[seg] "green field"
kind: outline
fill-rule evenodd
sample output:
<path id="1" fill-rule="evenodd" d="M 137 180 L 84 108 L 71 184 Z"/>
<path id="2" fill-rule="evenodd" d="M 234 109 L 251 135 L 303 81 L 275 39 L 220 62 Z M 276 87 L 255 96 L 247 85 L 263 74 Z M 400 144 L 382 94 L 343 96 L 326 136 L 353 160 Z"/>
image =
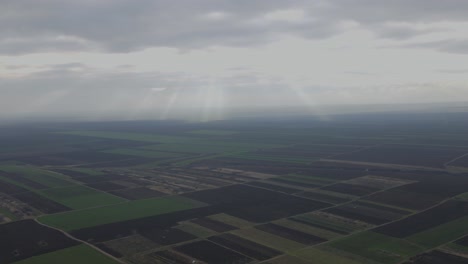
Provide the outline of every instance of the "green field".
<path id="1" fill-rule="evenodd" d="M 228 156 L 230 157 L 242 159 L 248 159 L 257 160 L 268 161 L 287 162 L 291 163 L 308 164 L 312 162 L 318 159 L 308 158 L 290 158 L 286 156 L 281 157 L 275 156 L 270 156 L 261 154 L 253 153 L 243 153 L 239 154 L 232 154 Z"/>
<path id="2" fill-rule="evenodd" d="M 147 150 L 139 149 L 122 148 L 118 149 L 114 149 L 103 151 L 105 153 L 128 155 L 141 157 L 150 158 L 160 158 L 162 159 L 167 158 L 171 158 L 183 156 L 182 154 L 173 153 L 169 152 L 163 152 Z"/>
<path id="3" fill-rule="evenodd" d="M 248 228 L 246 229 L 241 229 L 233 231 L 232 233 L 239 236 L 244 238 L 275 249 L 285 252 L 305 247 L 304 245 L 297 242 L 280 237 L 266 232 L 264 232 L 254 228 Z"/>
<path id="4" fill-rule="evenodd" d="M 423 246 L 428 249 L 441 245 L 456 239 L 468 233 L 468 217 L 463 217 L 461 218 L 447 223 L 411 236 L 407 238 L 409 240 Z"/>
<path id="5" fill-rule="evenodd" d="M 329 246 L 354 254 L 382 263 L 389 264 L 398 263 L 405 259 L 418 253 L 424 251 L 424 249 L 416 245 L 404 240 L 387 236 L 369 231 L 364 232 L 327 243 L 327 246 Z"/>
<path id="6" fill-rule="evenodd" d="M 15 173 L 19 174 L 24 177 L 36 182 L 44 185 L 51 188 L 68 186 L 74 184 L 73 182 L 69 181 L 63 177 L 58 174 L 33 167 L 28 166 L 1 165 L 0 170 L 7 172 Z"/>
<path id="7" fill-rule="evenodd" d="M 202 135 L 217 136 L 232 135 L 237 133 L 239 133 L 235 131 L 219 130 L 192 130 L 194 131 L 190 131 L 187 133 Z"/>
<path id="8" fill-rule="evenodd" d="M 304 233 L 308 233 L 313 235 L 319 237 L 329 240 L 334 239 L 341 236 L 340 234 L 330 231 L 316 227 L 314 227 L 294 221 L 287 219 L 283 219 L 272 222 L 274 223 L 291 229 L 300 231 Z"/>
<path id="9" fill-rule="evenodd" d="M 304 259 L 311 263 L 316 264 L 362 264 L 362 262 L 345 257 L 337 254 L 333 254 L 320 249 L 312 248 L 308 248 L 306 249 L 300 250 L 291 254 Z"/>
<path id="10" fill-rule="evenodd" d="M 92 137 L 114 139 L 128 140 L 148 142 L 169 143 L 176 143 L 189 142 L 193 140 L 193 138 L 187 137 L 182 137 L 152 134 L 139 133 L 123 132 L 97 131 L 67 131 L 63 132 L 60 132 L 60 134 L 64 134 L 71 135 Z"/>
<path id="11" fill-rule="evenodd" d="M 13 263 L 18 264 L 117 264 L 120 263 L 86 245 L 80 245 L 64 249 L 41 255 L 30 258 L 20 261 Z"/>
<path id="12" fill-rule="evenodd" d="M 329 219 L 320 217 L 316 215 L 310 214 L 306 214 L 308 215 L 303 215 L 295 216 L 294 218 L 319 226 L 348 233 L 351 233 L 357 230 L 358 230 L 357 226 L 352 225 L 351 223 L 347 223 L 340 221 L 334 221 L 334 219 Z"/>
<path id="13" fill-rule="evenodd" d="M 125 202 L 126 200 L 122 198 L 106 193 L 102 192 L 80 185 L 79 185 L 65 187 L 49 189 L 39 192 L 40 194 L 60 203 L 73 209 L 82 209 L 91 207 L 95 207 Z"/>
<path id="14" fill-rule="evenodd" d="M 261 148 L 271 148 L 278 147 L 278 145 L 271 144 L 267 144 L 234 142 L 228 142 L 220 140 L 210 140 L 193 138 L 190 142 L 178 143 L 172 143 L 152 145 L 143 147 L 141 148 L 159 151 L 175 152 L 186 153 L 200 153 L 204 154 L 234 152 L 242 152 L 249 151 Z"/>
<path id="15" fill-rule="evenodd" d="M 187 198 L 175 196 L 132 201 L 124 203 L 97 208 L 93 208 L 76 211 L 67 212 L 51 215 L 47 215 L 39 218 L 39 221 L 45 224 L 68 231 L 105 224 L 140 218 L 168 213 L 183 210 L 204 206 L 204 204 Z"/>
<path id="16" fill-rule="evenodd" d="M 72 168 L 66 168 L 66 170 L 74 171 L 84 173 L 92 176 L 97 175 L 103 175 L 104 173 L 100 171 L 95 170 L 90 168 L 78 168 L 74 167 Z"/>

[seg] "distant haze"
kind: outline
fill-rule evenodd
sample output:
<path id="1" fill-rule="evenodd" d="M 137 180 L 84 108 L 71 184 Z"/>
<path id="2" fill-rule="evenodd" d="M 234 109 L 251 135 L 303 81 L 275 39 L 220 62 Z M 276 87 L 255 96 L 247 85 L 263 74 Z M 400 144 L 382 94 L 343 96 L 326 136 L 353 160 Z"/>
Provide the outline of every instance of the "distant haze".
<path id="1" fill-rule="evenodd" d="M 357 105 L 385 105 L 384 109 L 392 109 L 387 105 L 400 104 L 409 109 L 412 104 L 423 105 L 438 103 L 455 107 L 468 99 L 468 1 L 460 0 L 308 0 L 137 0 L 2 0 L 0 4 L 0 119 L 32 118 L 129 119 L 163 119 L 178 118 L 204 121 L 227 118 L 235 113 L 258 112 L 301 112 L 305 114 L 323 114 L 347 111 L 342 105 L 355 109 Z"/>

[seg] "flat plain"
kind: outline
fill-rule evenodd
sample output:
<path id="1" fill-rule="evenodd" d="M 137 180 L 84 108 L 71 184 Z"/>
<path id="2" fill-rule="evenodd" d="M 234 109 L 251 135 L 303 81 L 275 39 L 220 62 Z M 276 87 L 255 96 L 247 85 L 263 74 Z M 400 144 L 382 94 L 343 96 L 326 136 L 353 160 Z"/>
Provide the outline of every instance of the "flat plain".
<path id="1" fill-rule="evenodd" d="M 271 263 L 330 264 L 464 263 L 468 263 L 468 164 L 468 113 L 424 114 L 411 114 L 332 116 L 326 120 L 302 117 L 292 120 L 231 120 L 201 123 L 154 121 L 127 121 L 107 123 L 50 123 L 0 127 L 0 220 L 0 263 L 39 264 L 57 260 L 61 263 L 119 263 L 140 264 L 163 263 Z"/>

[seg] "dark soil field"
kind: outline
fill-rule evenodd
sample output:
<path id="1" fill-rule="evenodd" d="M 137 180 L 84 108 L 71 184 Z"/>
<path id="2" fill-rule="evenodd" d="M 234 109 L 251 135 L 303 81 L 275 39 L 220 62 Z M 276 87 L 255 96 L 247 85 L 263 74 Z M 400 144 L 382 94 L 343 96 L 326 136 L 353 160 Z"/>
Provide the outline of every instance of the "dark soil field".
<path id="1" fill-rule="evenodd" d="M 338 204 L 350 201 L 352 199 L 344 198 L 342 197 L 329 195 L 324 193 L 309 191 L 304 191 L 306 192 L 297 193 L 296 195 L 307 198 L 311 199 L 325 202 L 334 204 Z"/>
<path id="2" fill-rule="evenodd" d="M 252 259 L 240 254 L 226 248 L 213 243 L 209 241 L 204 240 L 187 244 L 181 246 L 175 247 L 175 250 L 200 260 L 204 261 L 208 263 L 219 264 L 230 264 L 234 263 L 239 264 L 248 263 L 252 261 Z"/>
<path id="3" fill-rule="evenodd" d="M 283 183 L 300 187 L 304 188 L 305 187 L 310 188 L 314 188 L 322 186 L 323 185 L 318 184 L 302 182 L 298 182 L 289 180 L 285 178 L 271 178 L 269 180 L 281 183 Z"/>
<path id="4" fill-rule="evenodd" d="M 371 194 L 371 193 L 379 191 L 380 189 L 372 187 L 366 186 L 356 185 L 344 183 L 338 183 L 333 185 L 332 185 L 321 188 L 321 189 L 345 194 L 357 196 L 363 196 Z"/>
<path id="5" fill-rule="evenodd" d="M 94 245 L 103 251 L 117 258 L 120 258 L 124 256 L 119 252 L 111 248 L 110 248 L 104 244 L 100 243 Z"/>
<path id="6" fill-rule="evenodd" d="M 265 260 L 282 254 L 281 252 L 276 250 L 245 239 L 232 234 L 225 234 L 217 236 L 211 237 L 210 236 L 209 240 L 216 243 L 252 258 L 258 260 Z"/>
<path id="7" fill-rule="evenodd" d="M 0 192 L 11 195 L 21 193 L 28 192 L 29 190 L 11 183 L 1 180 L 0 181 Z"/>
<path id="8" fill-rule="evenodd" d="M 183 195 L 190 198 L 211 204 L 217 205 L 223 209 L 223 211 L 234 216 L 254 222 L 265 222 L 293 215 L 311 211 L 330 206 L 331 205 L 323 202 L 315 201 L 264 189 L 252 187 L 244 185 L 232 185 L 230 186 L 190 193 Z"/>
<path id="9" fill-rule="evenodd" d="M 374 231 L 390 236 L 401 238 L 407 237 L 409 236 L 440 225 L 459 218 L 468 215 L 468 202 L 456 201 L 451 200 L 428 210 L 390 224 L 374 229 Z"/>
<path id="10" fill-rule="evenodd" d="M 268 183 L 262 182 L 249 182 L 248 185 L 259 187 L 275 191 L 283 192 L 284 193 L 291 194 L 296 193 L 301 191 L 302 190 L 283 186 Z"/>
<path id="11" fill-rule="evenodd" d="M 344 154 L 335 156 L 331 159 L 344 160 L 378 163 L 398 164 L 405 165 L 429 167 L 443 168 L 445 163 L 467 153 L 468 148 L 464 149 L 449 147 L 412 146 L 410 145 L 386 145 L 372 148 L 349 154 Z"/>
<path id="12" fill-rule="evenodd" d="M 97 182 L 86 184 L 88 186 L 92 188 L 104 191 L 111 191 L 115 190 L 124 189 L 127 187 L 113 182 L 108 181 L 104 181 L 102 182 Z"/>
<path id="13" fill-rule="evenodd" d="M 67 237 L 60 232 L 40 225 L 32 220 L 24 220 L 16 222 L 0 225 L 0 259 L 2 264 L 11 263 L 23 259 L 73 246 L 80 244 Z"/>
<path id="14" fill-rule="evenodd" d="M 67 211 L 72 209 L 70 208 L 47 198 L 39 195 L 33 192 L 24 192 L 19 194 L 13 195 L 13 197 L 23 202 L 28 204 L 42 212 L 47 214 L 63 212 Z"/>
<path id="15" fill-rule="evenodd" d="M 149 217 L 103 225 L 72 231 L 71 234 L 83 240 L 89 241 L 100 242 L 131 235 L 135 233 L 144 233 L 148 230 L 157 229 L 159 228 L 166 229 L 177 225 L 177 222 L 191 220 L 189 219 L 199 218 L 222 212 L 221 207 L 210 206 L 206 207 L 192 209 L 171 213 Z"/>
<path id="16" fill-rule="evenodd" d="M 344 235 L 346 235 L 350 233 L 345 231 L 334 228 L 327 226 L 318 224 L 311 221 L 308 221 L 300 218 L 293 217 L 287 219 L 303 224 L 313 227 L 330 231 L 336 233 Z"/>
<path id="17" fill-rule="evenodd" d="M 216 232 L 226 232 L 231 231 L 237 229 L 237 228 L 228 224 L 221 222 L 208 218 L 200 218 L 190 221 L 192 222 L 199 225 L 212 230 Z"/>
<path id="18" fill-rule="evenodd" d="M 330 213 L 344 217 L 358 220 L 372 224 L 376 225 L 380 225 L 388 222 L 396 220 L 402 217 L 406 214 L 408 214 L 408 212 L 393 209 L 389 208 L 385 208 L 381 206 L 374 206 L 370 204 L 367 204 L 356 202 L 347 204 L 337 207 L 331 208 L 324 211 Z"/>
<path id="19" fill-rule="evenodd" d="M 465 246 L 468 246 L 468 236 L 466 236 L 462 238 L 454 242 L 457 244 Z"/>
<path id="20" fill-rule="evenodd" d="M 172 228 L 154 228 L 152 229 L 148 229 L 144 231 L 146 232 L 141 232 L 141 235 L 156 243 L 156 244 L 163 245 L 169 245 L 178 243 L 191 240 L 197 238 L 197 237 L 182 231 L 178 229 Z"/>
<path id="21" fill-rule="evenodd" d="M 256 226 L 256 228 L 265 232 L 269 233 L 291 240 L 307 245 L 312 245 L 320 243 L 325 242 L 326 240 L 322 238 L 305 233 L 295 230 L 274 224 L 270 223 L 266 224 L 262 225 Z"/>
<path id="22" fill-rule="evenodd" d="M 124 189 L 112 191 L 108 192 L 110 193 L 123 198 L 131 200 L 145 199 L 147 198 L 158 197 L 166 195 L 167 194 L 144 187 L 140 187 L 138 188 Z"/>
<path id="23" fill-rule="evenodd" d="M 411 260 L 404 263 L 405 264 L 468 264 L 468 258 L 466 258 L 459 256 L 451 254 L 437 250 L 434 250 L 429 253 L 425 253 L 412 258 L 411 259 Z"/>
<path id="24" fill-rule="evenodd" d="M 448 164 L 446 165 L 450 166 L 463 167 L 467 168 L 468 166 L 468 155 L 461 157 L 453 162 L 451 162 Z"/>
<path id="25" fill-rule="evenodd" d="M 149 257 L 148 262 L 144 262 L 147 263 L 161 263 L 180 264 L 189 264 L 194 263 L 195 260 L 191 257 L 186 256 L 174 251 L 170 250 L 164 250 L 166 251 L 161 251 L 148 254 L 147 257 Z"/>
<path id="26" fill-rule="evenodd" d="M 422 194 L 411 192 L 395 189 L 389 190 L 377 193 L 365 198 L 367 200 L 379 203 L 387 204 L 399 207 L 417 210 L 421 210 L 432 206 L 443 200 L 443 197 L 426 194 Z"/>
<path id="27" fill-rule="evenodd" d="M 8 178 L 9 179 L 15 182 L 17 182 L 21 184 L 30 188 L 38 190 L 45 189 L 48 187 L 42 184 L 31 180 L 18 174 L 16 174 L 0 171 L 0 177 Z"/>

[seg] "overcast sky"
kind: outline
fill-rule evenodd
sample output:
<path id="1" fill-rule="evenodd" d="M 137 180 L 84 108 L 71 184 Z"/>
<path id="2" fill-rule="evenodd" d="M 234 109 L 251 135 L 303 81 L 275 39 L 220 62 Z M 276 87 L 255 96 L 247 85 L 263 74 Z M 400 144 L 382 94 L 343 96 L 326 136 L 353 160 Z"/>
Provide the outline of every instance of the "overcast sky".
<path id="1" fill-rule="evenodd" d="M 187 0 L 0 0 L 0 117 L 15 117 L 37 115 L 81 115 L 94 118 L 117 116 L 124 118 L 169 118 L 185 109 L 205 120 L 223 118 L 224 112 L 231 108 L 304 106 L 316 109 L 323 105 L 348 104 L 453 102 L 468 101 L 468 1 L 460 0 Z"/>

